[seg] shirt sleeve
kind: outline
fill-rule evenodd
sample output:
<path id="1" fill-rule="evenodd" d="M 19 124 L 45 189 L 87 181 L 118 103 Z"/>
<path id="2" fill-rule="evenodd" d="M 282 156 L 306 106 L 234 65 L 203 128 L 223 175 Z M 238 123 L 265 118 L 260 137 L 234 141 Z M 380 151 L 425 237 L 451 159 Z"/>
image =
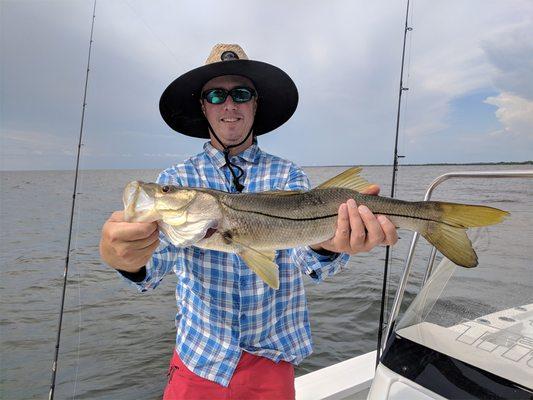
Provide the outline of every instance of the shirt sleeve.
<path id="1" fill-rule="evenodd" d="M 345 267 L 349 259 L 348 253 L 334 253 L 331 255 L 322 255 L 312 250 L 309 246 L 293 248 L 290 256 L 294 265 L 300 269 L 304 273 L 311 277 L 316 283 L 320 282 L 329 276 L 333 276 L 344 267 Z M 309 190 L 310 186 L 309 180 L 305 173 L 296 165 L 292 164 L 289 172 L 289 176 L 284 190 Z"/>
<path id="2" fill-rule="evenodd" d="M 144 279 L 140 280 L 142 273 L 134 276 L 118 270 L 118 272 L 129 284 L 135 287 L 141 292 L 145 292 L 150 289 L 155 289 L 159 284 L 167 273 L 173 270 L 173 267 L 176 265 L 179 249 L 170 243 L 164 234 L 160 231 L 159 235 L 160 243 L 154 252 L 151 259 L 144 268 L 145 272 Z M 160 184 L 169 184 L 178 185 L 180 184 L 177 176 L 164 170 L 158 177 L 156 182 Z"/>

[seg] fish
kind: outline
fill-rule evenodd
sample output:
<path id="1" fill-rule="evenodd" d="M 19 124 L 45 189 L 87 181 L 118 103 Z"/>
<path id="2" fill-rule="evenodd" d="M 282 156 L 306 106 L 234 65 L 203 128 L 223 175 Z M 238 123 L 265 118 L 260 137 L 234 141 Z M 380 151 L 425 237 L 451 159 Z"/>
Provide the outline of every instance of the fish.
<path id="1" fill-rule="evenodd" d="M 396 227 L 417 232 L 446 257 L 459 266 L 470 268 L 478 266 L 478 257 L 466 232 L 468 228 L 486 226 L 500 223 L 510 213 L 493 207 L 436 201 L 408 201 L 360 193 L 372 185 L 361 176 L 362 167 L 353 167 L 308 191 L 285 191 L 279 190 L 251 193 L 231 193 L 205 188 L 185 187 L 133 181 L 125 187 L 123 197 L 125 222 L 157 222 L 160 229 L 174 245 L 181 247 L 191 246 L 237 254 L 272 289 L 279 289 L 279 274 L 275 259 L 275 251 L 320 243 L 334 237 L 339 206 L 352 198 L 359 205 L 366 205 L 373 213 L 387 216 Z"/>

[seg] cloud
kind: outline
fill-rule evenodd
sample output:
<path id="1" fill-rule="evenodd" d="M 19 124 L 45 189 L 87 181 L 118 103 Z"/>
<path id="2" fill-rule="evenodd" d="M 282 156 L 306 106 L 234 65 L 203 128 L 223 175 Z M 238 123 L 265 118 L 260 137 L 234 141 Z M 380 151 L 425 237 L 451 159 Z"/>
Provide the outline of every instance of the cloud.
<path id="1" fill-rule="evenodd" d="M 189 154 L 181 153 L 144 153 L 143 156 L 148 157 L 162 158 L 163 157 L 178 159 L 183 159 L 190 155 Z"/>
<path id="2" fill-rule="evenodd" d="M 503 126 L 506 133 L 514 135 L 518 135 L 533 139 L 533 101 L 524 98 L 509 92 L 503 92 L 497 96 L 488 97 L 485 101 L 486 103 L 497 106 L 499 108 L 495 111 L 496 116 Z"/>
<path id="3" fill-rule="evenodd" d="M 15 156 L 24 157 L 33 154 L 45 154 L 54 155 L 67 154 L 71 151 L 74 144 L 73 140 L 67 142 L 59 136 L 52 134 L 36 131 L 30 131 L 11 130 L 2 132 L 2 143 L 3 145 L 2 156 Z"/>
<path id="4" fill-rule="evenodd" d="M 528 140 L 533 139 L 533 80 L 531 76 L 533 69 L 533 44 L 530 39 L 533 35 L 533 25 L 531 18 L 527 21 L 523 21 L 500 28 L 485 39 L 482 45 L 488 62 L 494 67 L 491 76 L 493 84 L 499 91 L 498 95 L 486 98 L 485 103 L 496 106 L 495 115 L 502 126 L 502 130 L 492 135 L 502 134 L 520 136 Z"/>
<path id="5" fill-rule="evenodd" d="M 192 2 L 126 0 L 122 2 L 102 2 L 97 4 L 94 42 L 86 114 L 83 155 L 87 165 L 98 167 L 160 167 L 201 150 L 201 141 L 177 135 L 166 126 L 159 115 L 158 104 L 160 94 L 175 77 L 203 63 L 212 45 L 218 42 L 239 42 L 251 58 L 265 61 L 281 67 L 295 80 L 300 92 L 300 103 L 295 116 L 277 132 L 261 137 L 260 144 L 272 152 L 306 165 L 390 162 L 394 134 L 405 4 L 381 0 L 363 3 L 344 0 L 336 1 L 255 2 L 235 0 L 231 8 L 218 1 Z M 423 152 L 435 161 L 440 160 L 456 138 L 446 133 L 456 128 L 452 119 L 454 101 L 476 91 L 495 95 L 485 103 L 497 106 L 495 119 L 513 131 L 527 132 L 527 119 L 509 116 L 520 114 L 515 108 L 525 104 L 510 96 L 532 101 L 533 81 L 529 76 L 533 50 L 527 38 L 531 37 L 532 2 L 517 0 L 505 2 L 473 0 L 468 2 L 452 0 L 447 2 L 414 2 L 410 13 L 414 30 L 408 36 L 405 82 L 410 90 L 404 93 L 402 132 L 414 145 L 408 150 L 410 162 Z M 3 2 L 0 17 L 0 50 L 2 54 L 0 134 L 11 136 L 3 141 L 3 152 L 22 154 L 41 151 L 44 162 L 47 154 L 58 168 L 69 168 L 72 163 L 64 151 L 75 152 L 79 127 L 92 1 Z M 439 152 L 420 147 L 425 137 L 442 139 Z M 12 137 L 12 132 L 24 132 L 18 140 Z M 114 152 L 130 156 L 113 157 Z M 23 141 L 33 135 L 33 143 Z"/>
<path id="6" fill-rule="evenodd" d="M 416 142 L 420 136 L 443 134 L 450 125 L 449 117 L 452 108 L 451 104 L 457 99 L 474 92 L 492 86 L 491 77 L 494 67 L 487 62 L 481 43 L 495 29 L 508 23 L 508 17 L 503 13 L 496 24 L 491 20 L 496 12 L 501 12 L 492 4 L 483 5 L 477 2 L 453 2 L 439 3 L 430 2 L 426 3 L 416 3 L 414 9 L 414 30 L 408 44 L 406 71 L 407 82 L 403 84 L 411 89 L 406 94 L 407 99 L 404 116 L 407 136 L 411 142 Z M 472 11 L 476 9 L 476 18 L 472 18 Z"/>
<path id="7" fill-rule="evenodd" d="M 511 24 L 508 26 L 501 27 L 484 40 L 482 44 L 483 50 L 488 62 L 493 68 L 491 78 L 494 85 L 502 91 L 514 93 L 519 96 L 529 100 L 533 100 L 533 80 L 531 76 L 533 69 L 533 43 L 531 39 L 533 36 L 533 22 L 531 18 L 527 21 Z M 531 7 L 531 15 L 533 15 L 533 7 Z"/>

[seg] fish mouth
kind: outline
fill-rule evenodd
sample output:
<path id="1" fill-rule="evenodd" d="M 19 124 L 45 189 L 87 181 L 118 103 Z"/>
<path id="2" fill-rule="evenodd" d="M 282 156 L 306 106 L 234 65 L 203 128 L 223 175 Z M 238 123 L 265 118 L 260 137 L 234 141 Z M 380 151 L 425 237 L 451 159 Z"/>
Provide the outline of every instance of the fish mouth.
<path id="1" fill-rule="evenodd" d="M 149 184 L 137 181 L 133 181 L 128 184 L 124 190 L 123 196 L 124 210 L 124 218 L 126 222 L 153 222 L 161 218 L 155 209 L 155 200 L 154 191 Z"/>

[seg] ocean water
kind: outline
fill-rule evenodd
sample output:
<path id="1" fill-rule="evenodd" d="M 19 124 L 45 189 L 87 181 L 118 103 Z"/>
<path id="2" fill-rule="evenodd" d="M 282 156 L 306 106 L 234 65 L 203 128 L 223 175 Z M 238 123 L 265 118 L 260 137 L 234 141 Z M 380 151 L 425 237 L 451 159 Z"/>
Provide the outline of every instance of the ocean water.
<path id="1" fill-rule="evenodd" d="M 101 226 L 111 212 L 121 208 L 121 192 L 126 183 L 135 179 L 154 180 L 158 172 L 154 170 L 100 170 L 81 172 L 79 184 L 55 398 L 102 399 L 160 398 L 166 381 L 165 374 L 174 343 L 174 319 L 175 309 L 173 276 L 168 276 L 155 291 L 141 294 L 128 286 L 98 258 L 98 245 Z M 46 397 L 49 389 L 59 310 L 74 173 L 70 171 L 0 172 L 1 255 L 0 304 L 0 399 L 41 399 Z M 514 179 L 478 180 L 448 181 L 435 192 L 434 199 L 490 205 L 510 211 L 511 215 L 503 224 L 483 229 L 478 247 L 480 267 L 470 270 L 461 269 L 448 286 L 447 300 L 470 319 L 496 310 L 533 302 L 533 181 Z M 328 281 L 317 285 L 307 279 L 306 285 L 314 342 L 314 353 L 296 369 L 300 375 L 375 349 L 380 305 L 385 248 L 378 248 L 367 254 L 353 256 L 347 268 Z M 421 200 L 427 187 L 434 178 L 446 172 L 461 170 L 490 170 L 531 169 L 531 166 L 405 166 L 399 170 L 396 197 L 407 200 Z M 387 299 L 390 306 L 412 235 L 409 231 L 400 231 L 400 241 L 394 248 Z M 407 305 L 419 289 L 430 247 L 421 239 L 405 299 Z M 366 167 L 363 175 L 381 185 L 383 195 L 389 195 L 391 167 Z M 341 171 L 343 167 L 305 167 L 313 184 L 317 184 Z"/>

